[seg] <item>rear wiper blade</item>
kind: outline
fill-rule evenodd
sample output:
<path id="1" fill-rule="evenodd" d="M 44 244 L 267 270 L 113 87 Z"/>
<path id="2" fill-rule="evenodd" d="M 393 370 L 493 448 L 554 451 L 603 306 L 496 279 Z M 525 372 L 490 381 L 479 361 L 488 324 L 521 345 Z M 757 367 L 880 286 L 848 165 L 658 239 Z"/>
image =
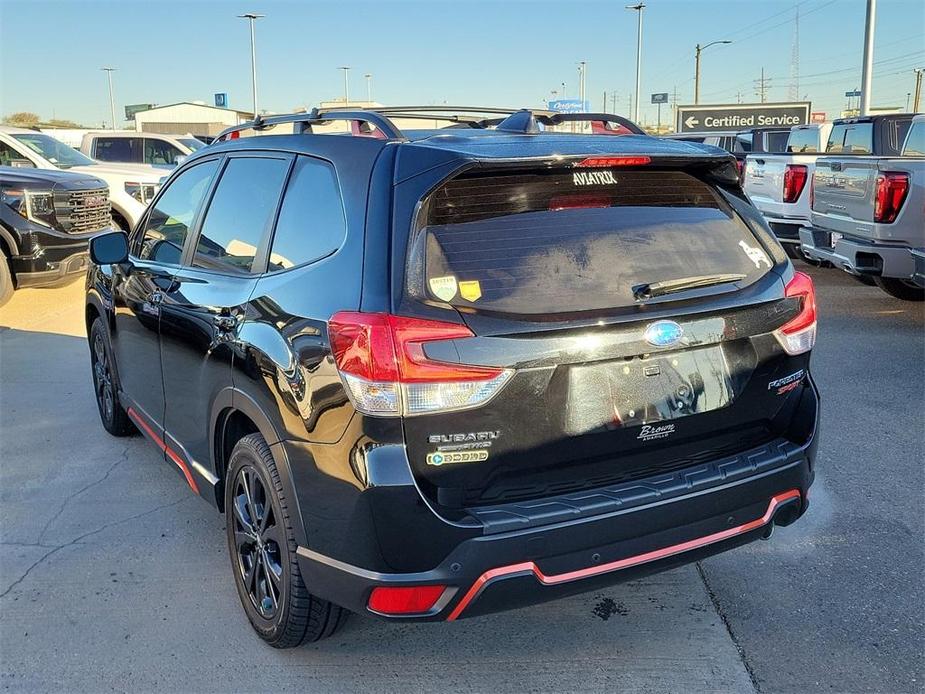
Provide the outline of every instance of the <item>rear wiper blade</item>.
<path id="1" fill-rule="evenodd" d="M 688 277 L 636 285 L 632 289 L 635 300 L 639 301 L 690 289 L 705 287 L 734 282 L 744 279 L 747 275 L 738 273 L 727 273 L 725 274 L 714 274 Z"/>

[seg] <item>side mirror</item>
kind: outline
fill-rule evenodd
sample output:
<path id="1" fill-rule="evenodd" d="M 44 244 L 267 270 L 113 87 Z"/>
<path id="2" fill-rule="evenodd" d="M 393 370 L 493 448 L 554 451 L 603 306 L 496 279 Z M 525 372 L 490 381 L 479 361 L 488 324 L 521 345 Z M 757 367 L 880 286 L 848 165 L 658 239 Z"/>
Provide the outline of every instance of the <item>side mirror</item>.
<path id="1" fill-rule="evenodd" d="M 188 155 L 182 154 L 178 155 L 175 159 L 175 164 L 178 166 L 182 164 L 188 157 Z"/>
<path id="2" fill-rule="evenodd" d="M 89 243 L 89 251 L 91 260 L 98 265 L 115 265 L 125 263 L 128 259 L 128 237 L 123 231 L 115 231 L 98 235 L 92 238 Z"/>

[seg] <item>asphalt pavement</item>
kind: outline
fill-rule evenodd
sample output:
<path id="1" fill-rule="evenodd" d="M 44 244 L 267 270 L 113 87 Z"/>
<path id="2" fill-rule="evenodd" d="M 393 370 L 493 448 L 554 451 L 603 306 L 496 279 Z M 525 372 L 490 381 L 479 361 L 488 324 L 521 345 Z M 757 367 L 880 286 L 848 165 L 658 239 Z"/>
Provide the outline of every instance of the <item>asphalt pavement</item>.
<path id="1" fill-rule="evenodd" d="M 837 271 L 809 269 L 817 284 L 821 317 L 812 368 L 823 398 L 823 433 L 810 511 L 797 525 L 777 529 L 772 538 L 662 575 L 532 608 L 447 624 L 394 624 L 354 615 L 333 639 L 286 652 L 268 648 L 253 634 L 237 601 L 226 550 L 222 516 L 196 497 L 143 438 L 114 439 L 100 427 L 92 390 L 83 324 L 82 281 L 55 290 L 22 290 L 0 312 L 0 686 L 12 691 L 378 691 L 889 692 L 925 692 L 925 512 L 925 306 L 898 301 Z"/>

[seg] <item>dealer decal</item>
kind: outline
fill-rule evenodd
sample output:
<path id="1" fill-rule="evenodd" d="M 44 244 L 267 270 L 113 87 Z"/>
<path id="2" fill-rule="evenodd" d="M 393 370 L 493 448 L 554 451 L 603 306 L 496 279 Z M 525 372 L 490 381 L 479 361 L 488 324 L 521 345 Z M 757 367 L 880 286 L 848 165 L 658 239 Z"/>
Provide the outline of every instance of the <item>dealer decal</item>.
<path id="1" fill-rule="evenodd" d="M 647 441 L 664 439 L 671 435 L 675 430 L 675 424 L 666 424 L 657 426 L 649 425 L 643 425 L 637 437 L 638 440 Z"/>
<path id="2" fill-rule="evenodd" d="M 589 171 L 587 172 L 577 172 L 573 173 L 573 184 L 577 186 L 602 185 L 614 185 L 618 183 L 612 171 Z"/>

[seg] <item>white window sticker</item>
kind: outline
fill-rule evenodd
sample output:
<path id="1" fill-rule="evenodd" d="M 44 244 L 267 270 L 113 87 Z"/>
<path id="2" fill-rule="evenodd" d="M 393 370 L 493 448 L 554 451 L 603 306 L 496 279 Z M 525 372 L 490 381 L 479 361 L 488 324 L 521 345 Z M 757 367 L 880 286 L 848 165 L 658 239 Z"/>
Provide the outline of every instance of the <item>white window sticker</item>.
<path id="1" fill-rule="evenodd" d="M 457 292 L 457 280 L 455 276 L 451 276 L 434 277 L 429 280 L 429 285 L 432 292 L 435 296 L 444 301 L 449 301 L 454 298 Z"/>
<path id="2" fill-rule="evenodd" d="M 761 268 L 761 264 L 764 263 L 768 268 L 772 267 L 770 260 L 763 250 L 758 247 L 751 247 L 743 240 L 738 244 L 743 250 L 751 261 L 755 264 L 756 268 Z"/>

